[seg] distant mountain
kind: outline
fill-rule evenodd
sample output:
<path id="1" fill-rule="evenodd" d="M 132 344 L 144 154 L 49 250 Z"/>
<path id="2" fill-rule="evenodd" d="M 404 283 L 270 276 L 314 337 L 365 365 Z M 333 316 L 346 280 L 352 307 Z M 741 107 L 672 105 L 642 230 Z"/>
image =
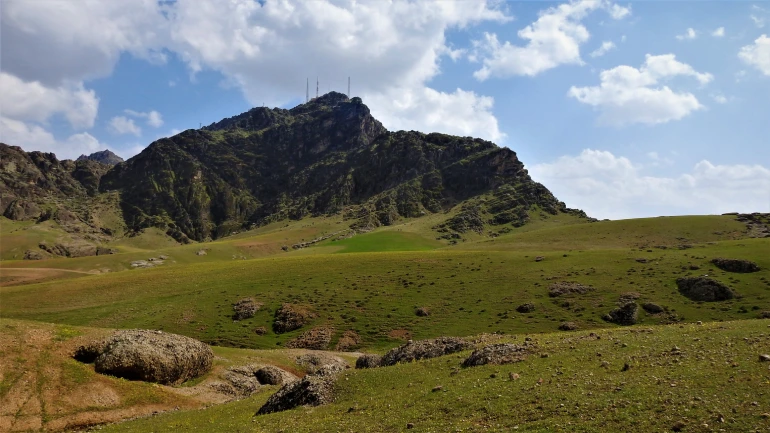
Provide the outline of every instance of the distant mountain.
<path id="1" fill-rule="evenodd" d="M 480 233 L 487 227 L 525 225 L 534 210 L 554 215 L 564 213 L 586 217 L 582 211 L 567 208 L 542 185 L 533 181 L 512 150 L 475 138 L 405 131 L 389 132 L 374 118 L 361 100 L 333 92 L 288 110 L 260 107 L 197 130 L 190 130 L 154 142 L 139 154 L 105 171 L 93 170 L 99 193 L 118 192 L 123 218 L 129 231 L 158 226 L 180 241 L 218 238 L 245 229 L 285 219 L 298 219 L 308 216 L 342 214 L 353 229 L 366 230 L 402 219 L 445 212 L 459 204 L 463 205 L 435 229 L 447 238 L 471 229 Z M 76 173 L 70 163 L 57 161 L 48 153 L 46 166 L 33 162 L 43 157 L 37 151 L 26 155 L 39 172 L 34 183 L 57 194 L 93 193 L 94 179 Z M 21 201 L 40 195 L 24 193 L 28 181 L 16 182 L 20 176 L 7 173 L 0 180 L 0 189 L 12 190 Z M 53 177 L 71 189 L 40 181 Z M 9 201 L 2 197 L 0 204 L 6 214 Z M 80 158 L 75 164 L 88 163 Z"/>
<path id="2" fill-rule="evenodd" d="M 88 160 L 99 162 L 110 166 L 115 165 L 124 161 L 124 159 L 109 150 L 105 150 L 103 151 L 96 152 L 87 156 L 83 155 L 77 158 L 77 161 Z"/>

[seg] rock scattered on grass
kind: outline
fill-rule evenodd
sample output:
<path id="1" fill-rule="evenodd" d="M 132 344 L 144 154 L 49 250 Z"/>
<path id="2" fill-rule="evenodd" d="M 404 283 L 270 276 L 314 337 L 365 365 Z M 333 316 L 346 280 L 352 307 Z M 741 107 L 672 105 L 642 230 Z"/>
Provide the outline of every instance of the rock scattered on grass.
<path id="1" fill-rule="evenodd" d="M 651 314 L 658 314 L 664 312 L 664 308 L 654 303 L 648 303 L 650 302 L 642 304 L 642 308 L 648 313 Z"/>
<path id="2" fill-rule="evenodd" d="M 375 354 L 365 354 L 361 356 L 356 360 L 355 369 L 375 368 L 380 366 L 382 361 L 382 356 Z"/>
<path id="3" fill-rule="evenodd" d="M 714 302 L 727 300 L 735 298 L 735 294 L 730 288 L 718 281 L 708 277 L 681 277 L 675 280 L 680 293 L 684 296 L 695 301 Z"/>
<path id="4" fill-rule="evenodd" d="M 256 378 L 255 374 L 259 367 L 254 365 L 248 365 L 242 366 L 228 368 L 223 374 L 222 376 L 232 388 L 231 394 L 241 397 L 249 396 L 257 392 L 261 386 L 260 382 Z"/>
<path id="5" fill-rule="evenodd" d="M 640 298 L 641 294 L 637 292 L 625 292 L 627 293 L 622 293 L 619 297 L 618 304 L 620 305 L 624 305 L 628 303 L 633 302 Z"/>
<path id="6" fill-rule="evenodd" d="M 758 318 L 763 319 L 770 319 L 770 311 L 761 311 L 763 312 L 759 313 Z"/>
<path id="7" fill-rule="evenodd" d="M 234 303 L 232 308 L 234 312 L 233 316 L 233 320 L 243 320 L 248 319 L 253 317 L 262 305 L 261 303 L 257 303 L 253 298 L 244 298 Z"/>
<path id="8" fill-rule="evenodd" d="M 430 310 L 424 307 L 420 307 L 415 310 L 415 314 L 420 317 L 426 317 L 430 315 Z"/>
<path id="9" fill-rule="evenodd" d="M 523 361 L 526 357 L 528 351 L 526 347 L 508 343 L 503 343 L 499 344 L 492 344 L 476 350 L 461 364 L 465 367 L 479 366 L 490 364 L 500 365 Z"/>
<path id="10" fill-rule="evenodd" d="M 571 331 L 579 329 L 579 327 L 575 322 L 571 322 L 567 321 L 569 322 L 564 322 L 559 325 L 558 329 L 564 331 Z"/>
<path id="11" fill-rule="evenodd" d="M 574 282 L 554 282 L 549 287 L 549 297 L 556 297 L 569 294 L 584 294 L 594 290 L 594 287 L 587 286 Z"/>
<path id="12" fill-rule="evenodd" d="M 770 355 L 766 354 L 762 354 L 760 355 L 759 356 L 759 361 L 762 362 L 770 362 Z"/>
<path id="13" fill-rule="evenodd" d="M 390 366 L 399 363 L 411 362 L 416 360 L 433 358 L 469 349 L 472 347 L 471 343 L 459 338 L 453 337 L 440 337 L 435 339 L 417 341 L 408 343 L 393 349 L 386 353 L 382 358 L 381 366 Z"/>
<path id="14" fill-rule="evenodd" d="M 268 331 L 266 327 L 262 326 L 259 326 L 254 329 L 255 334 L 262 336 L 266 335 Z"/>
<path id="15" fill-rule="evenodd" d="M 755 263 L 748 260 L 722 258 L 714 258 L 710 262 L 720 269 L 728 272 L 743 273 L 749 273 L 756 272 L 760 270 L 759 266 Z"/>
<path id="16" fill-rule="evenodd" d="M 278 334 L 292 331 L 300 328 L 308 323 L 312 319 L 316 317 L 307 307 L 286 303 L 285 303 L 276 311 L 273 326 L 274 332 Z"/>
<path id="17" fill-rule="evenodd" d="M 299 336 L 287 342 L 285 347 L 290 348 L 300 348 L 316 350 L 324 350 L 329 346 L 334 332 L 334 328 L 328 327 L 315 327 L 303 333 Z"/>
<path id="18" fill-rule="evenodd" d="M 95 371 L 101 373 L 133 380 L 139 380 L 164 384 L 178 384 L 206 373 L 212 368 L 213 352 L 209 346 L 197 340 L 184 336 L 157 331 L 145 330 L 125 330 L 117 332 L 102 342 L 78 349 L 77 357 L 84 360 L 93 355 L 94 351 L 99 351 L 98 356 L 94 359 Z"/>
<path id="19" fill-rule="evenodd" d="M 313 374 L 309 374 L 300 380 L 283 385 L 277 392 L 273 394 L 261 408 L 256 413 L 256 415 L 266 414 L 288 410 L 300 406 L 318 406 L 329 403 L 333 401 L 333 387 L 342 369 L 331 365 L 327 365 Z"/>
<path id="20" fill-rule="evenodd" d="M 613 310 L 602 318 L 606 321 L 620 325 L 627 326 L 636 324 L 638 317 L 638 312 L 639 306 L 635 303 L 631 302 Z"/>
<path id="21" fill-rule="evenodd" d="M 296 358 L 297 364 L 305 368 L 311 374 L 315 373 L 325 367 L 330 366 L 334 368 L 345 369 L 349 368 L 348 363 L 342 358 L 324 353 L 307 353 Z"/>
<path id="22" fill-rule="evenodd" d="M 526 303 L 521 305 L 516 308 L 516 311 L 520 313 L 529 313 L 534 311 L 535 309 L 535 305 L 531 303 Z"/>

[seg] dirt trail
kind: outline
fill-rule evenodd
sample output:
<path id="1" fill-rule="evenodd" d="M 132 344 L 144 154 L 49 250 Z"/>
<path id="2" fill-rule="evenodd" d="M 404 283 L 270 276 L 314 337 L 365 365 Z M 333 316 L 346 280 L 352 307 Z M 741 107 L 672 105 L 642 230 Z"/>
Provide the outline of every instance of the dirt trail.
<path id="1" fill-rule="evenodd" d="M 85 271 L 73 270 L 57 268 L 42 268 L 38 267 L 20 268 L 0 267 L 0 272 L 7 270 L 16 271 L 46 271 L 67 272 L 74 273 L 95 275 L 99 273 L 95 271 Z"/>

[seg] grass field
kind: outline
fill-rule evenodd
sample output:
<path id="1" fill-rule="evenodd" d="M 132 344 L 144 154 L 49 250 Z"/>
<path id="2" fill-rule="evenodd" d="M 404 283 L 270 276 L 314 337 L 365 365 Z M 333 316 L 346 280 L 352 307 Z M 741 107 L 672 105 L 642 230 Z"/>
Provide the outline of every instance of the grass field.
<path id="1" fill-rule="evenodd" d="M 376 369 L 348 371 L 336 384 L 336 402 L 324 407 L 302 408 L 280 413 L 258 416 L 253 415 L 269 395 L 263 395 L 194 412 L 172 413 L 106 427 L 104 432 L 317 432 L 404 431 L 408 423 L 421 432 L 488 431 L 566 432 L 670 431 L 679 422 L 687 432 L 757 432 L 770 430 L 770 373 L 766 364 L 758 361 L 758 354 L 769 346 L 768 320 L 626 328 L 600 331 L 596 334 L 576 332 L 532 336 L 537 348 L 524 362 L 507 365 L 458 368 L 469 352 L 414 363 Z M 521 344 L 524 335 L 498 339 Z M 518 374 L 518 379 L 510 380 L 510 374 Z"/>
<path id="2" fill-rule="evenodd" d="M 104 384 L 125 394 L 150 392 L 162 407 L 199 407 L 201 403 L 149 388 L 121 388 L 66 358 L 72 342 L 114 327 L 160 329 L 197 338 L 215 346 L 220 368 L 256 359 L 295 369 L 283 344 L 314 326 L 331 326 L 336 330 L 330 348 L 344 331 L 353 330 L 362 338 L 359 350 L 383 352 L 410 339 L 495 333 L 515 342 L 528 335 L 537 340 L 540 349 L 521 365 L 463 369 L 452 375 L 461 360 L 458 356 L 375 370 L 349 372 L 339 383 L 335 405 L 251 418 L 268 393 L 199 411 L 186 411 L 110 426 L 107 431 L 334 431 L 402 431 L 409 422 L 419 431 L 511 431 L 621 431 L 633 423 L 635 431 L 669 431 L 675 422 L 685 422 L 688 431 L 767 431 L 770 408 L 770 370 L 755 358 L 770 345 L 768 320 L 753 320 L 770 308 L 770 239 L 746 239 L 746 227 L 730 216 L 686 216 L 586 223 L 569 216 L 534 216 L 531 224 L 502 233 L 466 233 L 456 246 L 438 238 L 432 227 L 447 215 L 432 215 L 343 239 L 348 224 L 339 217 L 276 223 L 213 242 L 178 245 L 156 230 L 114 242 L 119 254 L 35 261 L 7 260 L 7 252 L 56 233 L 56 227 L 18 223 L 1 225 L 3 260 L 0 265 L 0 324 L 14 345 L 4 345 L 0 370 L 0 393 L 29 392 L 19 388 L 19 370 L 38 371 L 53 356 L 60 371 Z M 729 301 L 706 303 L 690 301 L 676 290 L 676 277 L 706 274 L 732 287 L 740 297 Z M 639 313 L 639 327 L 618 327 L 601 319 L 631 291 L 639 303 L 652 302 L 667 308 L 664 314 Z M 316 317 L 300 330 L 278 335 L 271 331 L 275 311 L 285 302 L 306 306 Z M 29 429 L 54 428 L 96 408 L 81 407 L 57 414 L 40 409 L 30 419 Z M 760 272 L 742 274 L 720 271 L 709 262 L 715 256 L 751 260 L 760 265 Z M 263 305 L 252 319 L 232 321 L 232 303 L 250 296 Z M 554 282 L 575 282 L 595 288 L 586 294 L 549 297 L 548 288 Z M 48 336 L 33 358 L 20 343 L 31 330 Z M 167 255 L 164 264 L 152 269 L 131 269 L 131 261 Z M 581 330 L 567 333 L 556 330 L 565 321 L 575 322 Z M 82 334 L 59 342 L 56 336 L 61 328 Z M 515 308 L 524 303 L 535 304 L 535 311 L 520 314 Z M 128 418 L 106 410 L 101 422 Z M 291 246 L 332 235 L 327 239 L 297 250 Z M 415 315 L 417 307 L 429 310 L 427 318 Z M 139 402 L 135 404 L 110 408 L 114 411 L 136 408 Z M 671 355 L 672 346 L 679 346 L 685 355 Z M 508 372 L 520 373 L 521 379 L 508 381 Z M 10 415 L 15 422 L 25 413 L 22 409 Z M 267 328 L 265 336 L 254 333 L 259 326 Z M 442 392 L 430 392 L 435 385 L 443 385 Z M 619 371 L 628 362 L 630 371 Z"/>

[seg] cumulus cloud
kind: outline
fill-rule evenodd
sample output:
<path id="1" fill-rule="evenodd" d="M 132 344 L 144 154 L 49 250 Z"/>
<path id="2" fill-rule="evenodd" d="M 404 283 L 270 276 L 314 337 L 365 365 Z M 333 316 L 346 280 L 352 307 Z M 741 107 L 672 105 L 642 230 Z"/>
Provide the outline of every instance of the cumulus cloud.
<path id="1" fill-rule="evenodd" d="M 757 28 L 763 28 L 765 25 L 767 20 L 767 16 L 770 12 L 766 9 L 756 5 L 752 5 L 752 13 L 750 14 L 750 18 Z"/>
<path id="2" fill-rule="evenodd" d="M 724 27 L 720 27 L 716 29 L 711 33 L 713 37 L 718 37 L 720 38 L 725 36 L 725 29 Z"/>
<path id="3" fill-rule="evenodd" d="M 662 81 L 678 76 L 694 77 L 700 84 L 704 85 L 713 80 L 713 75 L 695 71 L 690 65 L 677 61 L 673 54 L 653 56 L 648 54 L 644 63 L 639 69 L 624 65 L 600 72 L 600 85 L 589 87 L 571 87 L 567 94 L 580 102 L 595 107 L 600 113 L 599 121 L 604 124 L 619 126 L 633 123 L 658 124 L 681 119 L 694 111 L 705 108 L 692 93 L 684 92 L 676 92 L 667 86 L 659 86 Z"/>
<path id="4" fill-rule="evenodd" d="M 152 127 L 157 128 L 163 125 L 164 123 L 161 113 L 154 110 L 147 112 L 138 112 L 133 110 L 127 109 L 123 111 L 129 115 L 138 118 L 146 119 L 147 124 Z"/>
<path id="5" fill-rule="evenodd" d="M 604 41 L 606 42 L 602 42 L 601 46 L 592 52 L 590 54 L 591 57 L 600 57 L 604 55 L 611 50 L 616 48 L 616 45 L 611 41 Z"/>
<path id="6" fill-rule="evenodd" d="M 676 39 L 681 40 L 693 40 L 697 38 L 697 32 L 692 28 L 688 28 L 684 34 L 676 36 Z"/>
<path id="7" fill-rule="evenodd" d="M 762 72 L 765 76 L 770 76 L 770 38 L 763 34 L 751 44 L 743 47 L 740 50 L 738 56 L 743 62 L 756 68 Z"/>
<path id="8" fill-rule="evenodd" d="M 501 78 L 518 75 L 532 76 L 564 64 L 583 64 L 580 54 L 580 46 L 591 38 L 589 32 L 581 22 L 587 15 L 597 9 L 606 9 L 614 19 L 620 19 L 630 14 L 630 9 L 617 5 L 605 0 L 579 0 L 553 7 L 541 12 L 538 20 L 517 32 L 520 38 L 528 41 L 527 45 L 520 46 L 507 42 L 501 43 L 495 33 L 484 33 L 484 39 L 473 42 L 477 52 L 473 57 L 482 59 L 483 66 L 473 74 L 480 82 L 494 76 Z"/>
<path id="9" fill-rule="evenodd" d="M 141 136 L 141 128 L 135 124 L 133 119 L 130 119 L 124 116 L 117 116 L 110 119 L 109 126 L 111 131 L 117 134 L 132 134 L 137 136 Z"/>
<path id="10" fill-rule="evenodd" d="M 451 93 L 440 92 L 429 88 L 423 88 L 418 90 L 396 89 L 384 94 L 374 94 L 367 98 L 372 102 L 372 114 L 380 120 L 388 129 L 422 130 L 437 131 L 462 136 L 471 136 L 483 138 L 492 141 L 499 141 L 505 137 L 499 129 L 497 120 L 491 111 L 494 103 L 493 98 L 478 95 L 473 92 L 458 89 Z"/>
<path id="11" fill-rule="evenodd" d="M 85 89 L 82 83 L 69 83 L 54 87 L 48 87 L 37 81 L 25 81 L 9 73 L 0 72 L 0 92 L 3 96 L 2 114 L 6 117 L 22 121 L 28 121 L 45 122 L 54 115 L 63 115 L 74 128 L 93 128 L 98 109 L 99 101 L 94 91 Z"/>
<path id="12" fill-rule="evenodd" d="M 88 154 L 108 148 L 105 144 L 101 143 L 94 137 L 87 132 L 70 135 L 65 141 L 58 140 L 48 131 L 41 126 L 27 123 L 5 117 L 0 117 L 0 141 L 8 144 L 21 146 L 26 150 L 37 150 L 55 153 L 59 159 L 73 159 L 82 154 Z"/>
<path id="13" fill-rule="evenodd" d="M 617 156 L 607 151 L 586 149 L 576 156 L 563 156 L 550 163 L 534 165 L 529 171 L 534 179 L 547 185 L 555 195 L 572 207 L 581 208 L 593 217 L 616 219 L 647 216 L 694 214 L 716 214 L 735 211 L 745 212 L 768 211 L 768 195 L 770 191 L 770 168 L 759 165 L 720 165 L 704 160 L 697 163 L 687 172 L 672 176 L 652 176 L 645 173 L 644 165 L 634 163 L 626 157 Z"/>

